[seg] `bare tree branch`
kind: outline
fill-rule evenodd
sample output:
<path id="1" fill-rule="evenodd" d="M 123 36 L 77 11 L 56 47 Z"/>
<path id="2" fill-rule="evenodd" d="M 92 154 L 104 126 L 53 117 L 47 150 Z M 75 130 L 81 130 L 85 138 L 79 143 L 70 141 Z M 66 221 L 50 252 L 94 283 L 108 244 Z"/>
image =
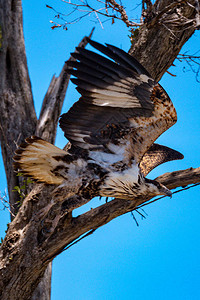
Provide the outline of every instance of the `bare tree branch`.
<path id="1" fill-rule="evenodd" d="M 134 210 L 139 206 L 144 203 L 150 200 L 152 196 L 147 195 L 142 199 L 133 199 L 128 201 L 124 200 L 116 199 L 104 204 L 81 215 L 76 218 L 73 218 L 71 222 L 72 226 L 73 227 L 69 228 L 70 225 L 67 226 L 67 230 L 73 230 L 77 234 L 76 238 L 72 241 L 69 242 L 72 243 L 78 238 L 91 230 L 95 230 L 111 221 L 113 219 L 121 215 Z M 157 180 L 169 188 L 176 188 L 180 186 L 185 186 L 194 182 L 199 183 L 200 181 L 200 168 L 194 169 L 190 168 L 185 170 L 179 171 L 178 172 L 167 173 L 157 178 Z M 48 245 L 55 242 L 50 237 Z M 65 237 L 67 237 L 66 231 L 64 227 Z M 56 241 L 56 245 L 58 245 L 60 241 Z M 59 226 L 63 225 L 62 220 Z M 58 254 L 56 252 L 53 256 Z M 65 248 L 68 244 L 67 241 Z M 53 239 L 56 236 L 52 236 Z M 80 227 L 81 231 L 78 230 Z M 63 240 L 62 243 L 62 248 L 63 246 Z M 61 249 L 57 251 L 62 251 Z M 160 198 L 156 199 L 159 200 Z"/>
<path id="2" fill-rule="evenodd" d="M 69 82 L 70 76 L 67 72 L 68 69 L 67 64 L 64 64 L 60 74 L 58 77 L 53 76 L 47 92 L 44 98 L 35 134 L 40 137 L 54 144 L 56 135 L 57 129 L 58 120 L 60 116 L 63 103 Z M 86 36 L 84 37 L 79 44 L 78 47 L 84 47 L 88 44 Z M 70 57 L 68 61 L 75 61 L 74 57 Z M 93 28 L 89 36 L 90 38 L 95 28 Z"/>
<path id="3" fill-rule="evenodd" d="M 189 186 L 182 187 L 181 189 L 177 190 L 172 193 L 173 195 L 184 191 L 187 190 L 192 189 L 190 188 L 194 188 L 200 185 L 199 181 L 198 183 L 189 185 Z M 153 203 L 157 201 L 166 197 L 167 196 L 161 196 L 161 197 L 145 202 L 145 203 L 138 206 L 137 209 L 140 209 L 145 206 Z"/>
<path id="4" fill-rule="evenodd" d="M 189 169 L 177 171 L 175 171 L 171 173 L 166 173 L 156 178 L 156 180 L 157 180 L 168 187 L 170 189 L 174 189 L 180 186 L 187 186 L 187 185 L 196 183 L 200 182 L 200 168 L 189 168 Z"/>
<path id="5" fill-rule="evenodd" d="M 136 198 L 128 201 L 117 199 L 113 200 L 74 218 L 68 213 L 59 208 L 59 203 L 55 204 L 53 209 L 43 221 L 40 213 L 32 214 L 32 211 L 37 212 L 39 207 L 41 207 L 41 198 L 45 201 L 46 205 L 51 202 L 50 195 L 50 191 L 46 189 L 41 190 L 42 186 L 37 186 L 30 196 L 24 202 L 19 212 L 9 227 L 7 235 L 2 245 L 0 253 L 1 260 L 0 271 L 0 291 L 1 299 L 15 299 L 16 290 L 19 290 L 18 299 L 22 300 L 27 299 L 38 282 L 38 278 L 43 275 L 45 268 L 52 259 L 66 247 L 75 241 L 83 235 L 89 233 L 106 224 L 115 218 L 121 215 L 134 210 L 140 205 L 150 200 L 153 196 L 147 195 L 139 199 Z M 174 172 L 163 175 L 158 178 L 161 183 L 165 184 L 168 188 L 181 186 L 194 182 L 200 182 L 200 168 L 178 171 L 178 175 Z M 4 282 L 10 283 L 5 288 Z M 26 252 L 28 255 L 28 266 L 27 263 L 27 257 Z M 22 269 L 23 273 L 18 272 Z"/>
<path id="6" fill-rule="evenodd" d="M 126 11 L 123 6 L 124 5 L 119 4 L 114 0 L 106 0 L 105 2 L 107 10 L 108 8 L 112 8 L 112 10 L 118 12 L 120 15 L 121 20 L 125 23 L 127 27 L 138 26 L 142 24 L 136 23 L 129 21 L 129 19 L 127 15 Z"/>
<path id="7" fill-rule="evenodd" d="M 141 22 L 132 22 L 121 2 L 105 0 L 107 1 L 96 0 L 89 4 L 89 1 L 83 0 L 79 0 L 75 1 L 63 1 L 69 8 L 71 5 L 73 9 L 67 15 L 56 11 L 53 7 L 47 6 L 56 12 L 56 18 L 65 22 L 64 24 L 55 23 L 54 27 L 65 27 L 86 17 L 90 17 L 93 12 L 101 26 L 103 26 L 104 19 L 101 21 L 101 17 L 109 18 L 113 20 L 118 19 L 122 20 L 131 31 L 132 41 L 132 45 L 130 52 L 144 65 L 151 75 L 153 77 L 158 81 L 159 81 L 165 71 L 160 67 L 165 65 L 169 68 L 177 56 L 180 50 L 176 41 L 180 40 L 183 45 L 199 26 L 199 20 L 200 16 L 199 11 L 199 0 L 176 0 L 172 1 L 168 0 L 160 0 L 155 2 L 155 5 L 149 0 L 142 1 L 142 7 Z M 156 33 L 159 33 L 159 40 L 157 40 L 159 47 L 155 47 L 154 39 Z M 172 46 L 170 55 L 165 51 L 166 47 L 170 42 Z M 155 57 L 154 64 L 151 63 L 149 57 Z M 71 17 L 76 12 L 76 17 L 70 21 L 68 18 Z M 152 50 L 149 46 L 150 39 L 152 43 Z M 155 74 L 155 70 L 159 70 L 159 74 Z M 151 28 L 151 35 L 149 35 L 149 31 Z"/>
<path id="8" fill-rule="evenodd" d="M 185 54 L 178 54 L 177 59 L 178 61 L 183 62 L 187 62 L 185 63 L 189 66 L 189 70 L 191 70 L 195 75 L 197 83 L 198 82 L 200 82 L 200 77 L 199 79 L 200 73 L 200 56 L 195 55 L 199 52 L 199 51 L 192 55 L 184 53 Z M 185 67 L 183 67 L 183 71 L 185 72 L 188 71 Z"/>
<path id="9" fill-rule="evenodd" d="M 8 200 L 7 197 L 8 199 L 7 193 L 6 195 L 6 191 L 4 195 L 1 195 L 1 191 L 0 193 L 0 201 L 2 204 L 3 208 L 1 209 L 0 210 L 4 210 L 7 209 L 12 217 L 15 217 L 14 213 L 12 213 L 11 208 L 10 209 L 11 205 Z M 13 210 L 15 209 L 13 208 L 12 208 Z"/>
<path id="10" fill-rule="evenodd" d="M 66 14 L 59 12 L 51 6 L 47 5 L 47 7 L 51 9 L 56 13 L 55 18 L 59 20 L 57 22 L 51 21 L 52 25 L 53 23 L 52 29 L 59 27 L 63 27 L 63 29 L 68 29 L 68 26 L 78 22 L 84 18 L 89 17 L 94 14 L 97 21 L 101 26 L 105 19 L 111 19 L 113 24 L 115 19 L 119 20 L 124 22 L 128 28 L 133 27 L 138 27 L 143 23 L 132 22 L 134 21 L 129 20 L 128 16 L 125 9 L 123 5 L 118 3 L 114 0 L 108 0 L 104 1 L 98 0 L 92 2 L 92 4 L 89 4 L 89 1 L 85 0 L 69 1 L 62 0 L 63 2 L 72 7 L 71 13 Z M 72 17 L 76 12 L 76 17 L 72 18 Z M 64 24 L 59 23 L 60 20 L 64 22 Z M 101 22 L 101 17 L 105 17 Z M 77 15 L 78 12 L 78 17 Z"/>

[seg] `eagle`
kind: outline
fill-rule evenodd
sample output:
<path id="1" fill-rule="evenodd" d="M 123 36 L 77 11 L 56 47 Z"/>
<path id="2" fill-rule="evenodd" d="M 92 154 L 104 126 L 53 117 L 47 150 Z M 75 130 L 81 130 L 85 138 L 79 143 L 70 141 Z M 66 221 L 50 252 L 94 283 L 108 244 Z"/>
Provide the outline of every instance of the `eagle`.
<path id="1" fill-rule="evenodd" d="M 110 44 L 103 45 L 88 38 L 88 43 L 101 53 L 95 52 L 79 47 L 71 54 L 76 60 L 66 62 L 68 71 L 73 77 L 71 81 L 76 85 L 76 89 L 81 95 L 78 101 L 70 108 L 68 112 L 61 115 L 59 124 L 69 142 L 65 150 L 60 149 L 44 140 L 35 136 L 28 137 L 17 149 L 14 158 L 14 165 L 15 169 L 39 182 L 56 185 L 65 190 L 67 199 L 76 194 L 88 199 L 98 196 L 112 197 L 129 200 L 145 195 L 166 195 L 171 197 L 172 192 L 158 181 L 146 178 L 147 174 L 158 165 L 168 161 L 183 158 L 182 154 L 165 146 L 154 143 L 157 138 L 177 121 L 176 111 L 168 95 L 161 85 L 154 80 L 143 66 L 132 56 L 122 50 Z"/>

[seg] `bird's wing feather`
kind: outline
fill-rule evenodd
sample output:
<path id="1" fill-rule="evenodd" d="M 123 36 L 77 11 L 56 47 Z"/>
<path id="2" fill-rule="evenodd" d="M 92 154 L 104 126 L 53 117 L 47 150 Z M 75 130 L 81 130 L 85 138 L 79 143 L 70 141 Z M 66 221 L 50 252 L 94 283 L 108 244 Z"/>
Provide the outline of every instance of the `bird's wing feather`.
<path id="1" fill-rule="evenodd" d="M 35 181 L 40 182 L 44 182 L 50 184 L 60 184 L 63 182 L 63 178 L 58 171 L 61 165 L 63 169 L 63 167 L 68 166 L 68 165 L 72 159 L 71 155 L 69 155 L 66 151 L 62 150 L 55 146 L 40 138 L 35 136 L 31 136 L 25 140 L 25 143 L 21 144 L 15 152 L 16 155 L 13 157 L 14 163 L 14 169 L 21 173 L 22 173 L 26 176 L 32 177 Z"/>
<path id="2" fill-rule="evenodd" d="M 145 153 L 156 139 L 166 130 L 176 122 L 176 112 L 170 99 L 164 89 L 152 79 L 140 63 L 131 56 L 122 50 L 110 45 L 105 46 L 90 40 L 90 44 L 101 52 L 109 57 L 108 58 L 88 50 L 78 47 L 76 52 L 72 54 L 77 60 L 76 62 L 68 62 L 69 72 L 76 77 L 71 80 L 76 84 L 81 97 L 72 107 L 69 111 L 61 116 L 60 125 L 66 136 L 73 145 L 86 149 L 95 151 L 112 152 L 110 145 L 112 144 L 124 147 L 126 153 L 123 159 L 128 160 L 134 159 L 139 163 Z"/>
<path id="3" fill-rule="evenodd" d="M 148 150 L 144 155 L 140 163 L 140 169 L 143 175 L 145 176 L 152 170 L 158 166 L 166 162 L 168 162 L 174 160 L 179 160 L 184 158 L 184 156 L 179 152 L 175 150 L 165 146 L 154 143 Z"/>

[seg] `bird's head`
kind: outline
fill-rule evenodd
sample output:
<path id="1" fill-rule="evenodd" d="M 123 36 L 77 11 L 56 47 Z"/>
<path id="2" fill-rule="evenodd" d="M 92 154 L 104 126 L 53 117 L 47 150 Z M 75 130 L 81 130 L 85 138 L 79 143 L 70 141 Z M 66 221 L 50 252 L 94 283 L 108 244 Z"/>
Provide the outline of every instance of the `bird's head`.
<path id="1" fill-rule="evenodd" d="M 171 199 L 172 195 L 172 192 L 166 187 L 162 184 L 155 180 L 152 180 L 145 178 L 145 186 L 146 184 L 150 192 L 153 192 L 157 194 L 158 196 L 159 194 L 162 195 L 169 196 Z"/>

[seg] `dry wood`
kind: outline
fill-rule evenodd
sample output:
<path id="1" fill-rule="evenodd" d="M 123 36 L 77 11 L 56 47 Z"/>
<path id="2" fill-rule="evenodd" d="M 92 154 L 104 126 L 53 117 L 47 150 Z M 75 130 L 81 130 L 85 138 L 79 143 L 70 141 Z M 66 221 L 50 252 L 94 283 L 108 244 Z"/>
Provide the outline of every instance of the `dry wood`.
<path id="1" fill-rule="evenodd" d="M 2 36 L 1 42 L 0 61 L 0 134 L 1 146 L 8 185 L 8 190 L 12 211 L 15 206 L 15 203 L 20 200 L 17 194 L 12 192 L 14 186 L 19 185 L 19 181 L 13 171 L 12 162 L 13 164 L 12 158 L 16 147 L 16 143 L 22 142 L 28 135 L 32 135 L 35 131 L 37 121 L 34 107 L 30 80 L 27 65 L 22 26 L 22 12 L 21 1 L 17 0 L 9 1 L 0 0 L 0 20 Z M 15 214 L 16 210 L 13 211 Z"/>
<path id="2" fill-rule="evenodd" d="M 176 171 L 170 173 L 166 173 L 156 178 L 156 180 L 157 180 L 165 185 L 170 189 L 173 189 L 177 187 L 184 187 L 191 184 L 199 183 L 200 177 L 200 167 L 198 168 L 189 168 L 183 171 L 182 170 Z"/>
<path id="3" fill-rule="evenodd" d="M 66 67 L 64 66 L 58 78 L 53 78 L 44 100 L 39 120 L 37 122 L 34 106 L 30 80 L 28 70 L 24 43 L 24 39 L 22 27 L 22 11 L 21 0 L 0 0 L 0 29 L 2 36 L 0 47 L 0 112 L 0 134 L 1 146 L 8 186 L 8 190 L 12 213 L 16 214 L 18 209 L 18 204 L 20 200 L 18 193 L 13 193 L 13 187 L 23 185 L 22 180 L 13 171 L 13 162 L 12 158 L 17 145 L 24 141 L 25 138 L 36 133 L 52 143 L 55 139 L 58 120 L 61 110 L 67 88 L 69 77 L 66 73 Z M 49 276 L 45 276 L 44 281 L 41 282 L 39 288 L 34 292 L 33 299 L 38 299 L 39 294 L 41 300 L 50 298 L 51 268 L 49 265 Z M 80 42 L 80 46 L 84 47 L 87 43 L 85 38 Z"/>
<path id="4" fill-rule="evenodd" d="M 43 101 L 43 103 L 40 114 L 36 129 L 35 135 L 39 136 L 49 142 L 54 144 L 56 135 L 57 129 L 58 120 L 60 116 L 63 103 L 66 93 L 70 77 L 70 74 L 67 73 L 68 67 L 65 63 L 58 78 L 54 75 L 51 81 L 48 89 Z M 87 44 L 87 40 L 85 36 L 79 44 L 78 47 L 85 47 Z M 68 61 L 75 61 L 75 59 L 71 56 Z M 90 37 L 93 35 L 94 27 L 89 36 Z"/>
<path id="5" fill-rule="evenodd" d="M 82 235 L 98 228 L 109 222 L 113 219 L 123 214 L 138 208 L 136 207 L 152 198 L 147 195 L 142 199 L 135 199 L 127 201 L 118 199 L 113 200 L 74 218 L 67 212 L 71 210 L 69 204 L 67 211 L 62 209 L 59 203 L 55 203 L 45 218 L 41 214 L 41 207 L 42 209 L 41 197 L 46 207 L 51 200 L 50 195 L 53 188 L 49 189 L 42 185 L 37 185 L 25 200 L 18 214 L 9 227 L 7 235 L 1 248 L 1 259 L 0 290 L 3 290 L 2 299 L 27 299 L 43 274 L 47 265 L 55 256 L 61 252 L 63 248 L 69 245 Z M 173 173 L 168 173 L 158 178 L 160 182 L 169 187 L 173 184 L 174 188 L 179 186 L 181 177 L 181 184 L 185 186 L 189 183 L 196 182 L 200 182 L 200 168 L 195 169 L 179 171 L 179 175 Z M 18 290 L 18 298 L 14 295 L 16 290 Z M 78 199 L 77 207 L 80 205 L 80 199 Z M 75 207 L 73 202 L 73 208 Z M 32 213 L 33 211 L 38 213 Z"/>
<path id="6" fill-rule="evenodd" d="M 146 68 L 155 80 L 159 81 L 168 68 L 170 67 L 180 51 L 185 42 L 191 37 L 198 25 L 196 24 L 197 16 L 197 12 L 195 8 L 196 0 L 184 1 L 159 0 L 153 5 L 152 9 L 146 17 L 146 22 L 138 31 L 138 35 L 133 38 L 130 53 L 134 55 Z"/>

